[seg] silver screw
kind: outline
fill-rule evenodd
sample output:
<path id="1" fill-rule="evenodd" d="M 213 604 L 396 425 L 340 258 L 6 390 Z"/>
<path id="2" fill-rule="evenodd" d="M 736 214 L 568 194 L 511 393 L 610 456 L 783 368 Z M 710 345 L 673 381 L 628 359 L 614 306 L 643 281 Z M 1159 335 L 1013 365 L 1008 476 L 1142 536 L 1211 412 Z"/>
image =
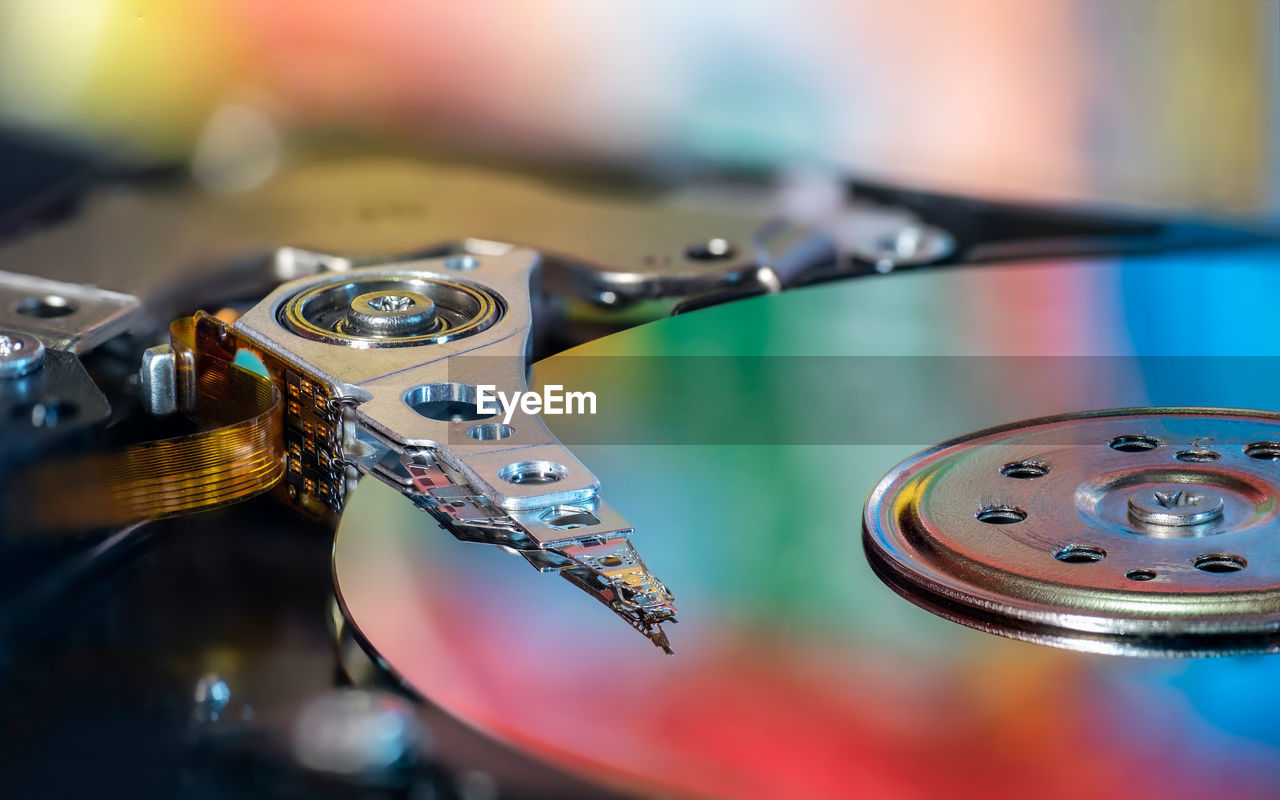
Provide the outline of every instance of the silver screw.
<path id="1" fill-rule="evenodd" d="M 1128 501 L 1129 515 L 1137 521 L 1155 525 L 1180 527 L 1199 524 L 1218 519 L 1223 515 L 1224 503 L 1222 497 L 1213 494 L 1206 488 L 1198 486 L 1193 489 L 1183 485 L 1174 484 L 1147 488 L 1133 492 Z"/>
<path id="2" fill-rule="evenodd" d="M 1154 501 L 1164 508 L 1169 509 L 1181 508 L 1199 505 L 1203 498 L 1199 495 L 1194 494 L 1187 490 L 1180 490 L 1171 493 L 1158 491 L 1154 492 Z"/>
<path id="3" fill-rule="evenodd" d="M 384 291 L 367 292 L 352 298 L 346 310 L 346 318 L 342 323 L 348 333 L 356 336 L 381 337 L 410 336 L 429 332 L 438 326 L 435 304 L 431 297 L 411 291 Z"/>
<path id="4" fill-rule="evenodd" d="M 45 348 L 38 338 L 22 333 L 0 333 L 0 380 L 20 377 L 28 374 L 42 366 L 44 360 Z"/>
<path id="5" fill-rule="evenodd" d="M 413 299 L 409 297 L 401 295 L 385 295 L 369 301 L 369 306 L 379 311 L 386 312 L 402 311 L 411 308 L 415 304 Z"/>

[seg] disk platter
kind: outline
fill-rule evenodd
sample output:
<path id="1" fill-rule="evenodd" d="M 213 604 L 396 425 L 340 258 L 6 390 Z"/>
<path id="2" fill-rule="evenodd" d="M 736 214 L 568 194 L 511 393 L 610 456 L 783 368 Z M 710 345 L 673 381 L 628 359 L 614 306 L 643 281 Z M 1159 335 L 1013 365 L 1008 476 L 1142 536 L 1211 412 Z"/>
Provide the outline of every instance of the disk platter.
<path id="1" fill-rule="evenodd" d="M 611 503 L 634 524 L 648 563 L 675 595 L 681 620 L 667 631 L 676 654 L 669 658 L 569 587 L 531 571 L 523 560 L 440 535 L 431 519 L 370 479 L 360 483 L 342 519 L 333 555 L 338 601 L 348 633 L 402 684 L 484 733 L 626 794 L 649 797 L 1077 797 L 1087 793 L 1169 798 L 1274 796 L 1280 787 L 1280 661 L 1265 634 L 1241 646 L 1180 651 L 1178 641 L 1052 637 L 1055 647 L 939 609 L 910 586 L 889 587 L 874 571 L 875 547 L 864 548 L 864 502 L 882 477 L 921 451 L 972 432 L 1053 415 L 1145 406 L 1278 410 L 1280 350 L 1269 303 L 1280 291 L 1280 250 L 1244 249 L 1214 253 L 1028 263 L 910 272 L 817 286 L 708 308 L 620 333 L 542 361 L 535 381 L 598 394 L 596 414 L 544 418 L 607 489 Z M 1195 570 L 1127 582 L 1116 559 L 1080 564 L 1080 586 L 1105 579 L 1134 604 L 1177 581 L 1201 580 L 1192 593 L 1209 599 L 1280 569 L 1280 554 L 1263 541 L 1240 571 Z M 1210 468 L 1178 461 L 1173 441 L 1149 454 L 1164 470 Z M 968 519 L 1007 490 L 996 487 L 963 508 Z M 1231 548 L 1227 531 L 1205 536 L 1205 552 Z M 1280 462 L 1259 459 L 1253 468 L 1280 481 Z M 1186 443 L 1228 451 L 1233 442 L 1199 441 Z M 1233 449 L 1214 470 L 1240 460 Z"/>

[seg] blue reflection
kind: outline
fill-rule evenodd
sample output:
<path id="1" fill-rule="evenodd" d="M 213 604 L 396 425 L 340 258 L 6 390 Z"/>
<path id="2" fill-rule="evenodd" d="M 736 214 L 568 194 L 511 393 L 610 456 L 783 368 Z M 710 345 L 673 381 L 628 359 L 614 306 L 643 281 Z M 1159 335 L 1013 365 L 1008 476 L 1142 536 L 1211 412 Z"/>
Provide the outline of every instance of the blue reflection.
<path id="1" fill-rule="evenodd" d="M 1156 258 L 1131 258 L 1121 263 L 1120 288 L 1128 334 L 1135 352 L 1144 357 L 1141 366 L 1152 404 L 1218 406 L 1276 409 L 1280 388 L 1280 345 L 1276 316 L 1271 310 L 1280 293 L 1280 247 L 1266 247 L 1198 253 L 1171 254 Z"/>
<path id="2" fill-rule="evenodd" d="M 1280 330 L 1271 307 L 1280 294 L 1280 247 L 1256 247 L 1205 253 L 1178 253 L 1155 258 L 1130 258 L 1121 263 L 1119 287 L 1125 323 L 1152 404 L 1238 407 L 1274 410 L 1280 406 Z M 1231 741 L 1201 735 L 1215 731 L 1280 746 L 1280 728 L 1273 723 L 1280 715 L 1280 658 L 1254 656 L 1142 664 L 1118 670 L 1114 661 L 1099 673 L 1132 691 L 1140 687 L 1150 694 L 1169 693 L 1186 701 L 1182 723 L 1193 728 L 1182 732 L 1183 739 L 1231 747 Z"/>

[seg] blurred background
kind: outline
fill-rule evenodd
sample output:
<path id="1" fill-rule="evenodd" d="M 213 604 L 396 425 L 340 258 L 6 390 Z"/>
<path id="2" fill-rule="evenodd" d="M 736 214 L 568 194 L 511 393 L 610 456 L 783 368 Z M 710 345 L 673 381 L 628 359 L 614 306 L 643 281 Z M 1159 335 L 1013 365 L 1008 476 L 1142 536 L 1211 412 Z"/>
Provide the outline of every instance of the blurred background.
<path id="1" fill-rule="evenodd" d="M 648 2 L 436 3 L 407 0 L 361 3 L 333 0 L 0 0 L 0 120 L 11 126 L 92 144 L 118 156 L 145 162 L 184 159 L 220 189 L 247 189 L 269 177 L 284 148 L 307 136 L 346 139 L 478 159 L 617 166 L 676 175 L 687 169 L 841 166 L 862 177 L 1002 198 L 1088 201 L 1248 214 L 1280 214 L 1280 3 L 1270 0 L 949 0 L 925 4 L 872 0 Z M 249 164 L 230 179 L 215 167 L 230 156 Z"/>

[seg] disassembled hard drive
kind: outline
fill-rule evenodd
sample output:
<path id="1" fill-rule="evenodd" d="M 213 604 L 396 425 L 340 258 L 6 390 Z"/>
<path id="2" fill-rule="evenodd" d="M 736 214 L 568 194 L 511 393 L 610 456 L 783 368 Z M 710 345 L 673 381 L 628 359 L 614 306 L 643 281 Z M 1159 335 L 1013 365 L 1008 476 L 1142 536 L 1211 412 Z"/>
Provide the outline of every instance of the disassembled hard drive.
<path id="1" fill-rule="evenodd" d="M 830 798 L 1035 797 L 1274 798 L 1280 790 L 1280 505 L 1280 347 L 1268 309 L 1280 286 L 1280 231 L 1265 221 L 987 200 L 862 180 L 831 164 L 793 168 L 558 173 L 414 154 L 349 138 L 294 143 L 251 185 L 231 190 L 200 178 L 199 164 L 144 164 L 0 137 L 0 161 L 22 178 L 0 183 L 0 780 L 5 796 L 440 798 Z"/>

